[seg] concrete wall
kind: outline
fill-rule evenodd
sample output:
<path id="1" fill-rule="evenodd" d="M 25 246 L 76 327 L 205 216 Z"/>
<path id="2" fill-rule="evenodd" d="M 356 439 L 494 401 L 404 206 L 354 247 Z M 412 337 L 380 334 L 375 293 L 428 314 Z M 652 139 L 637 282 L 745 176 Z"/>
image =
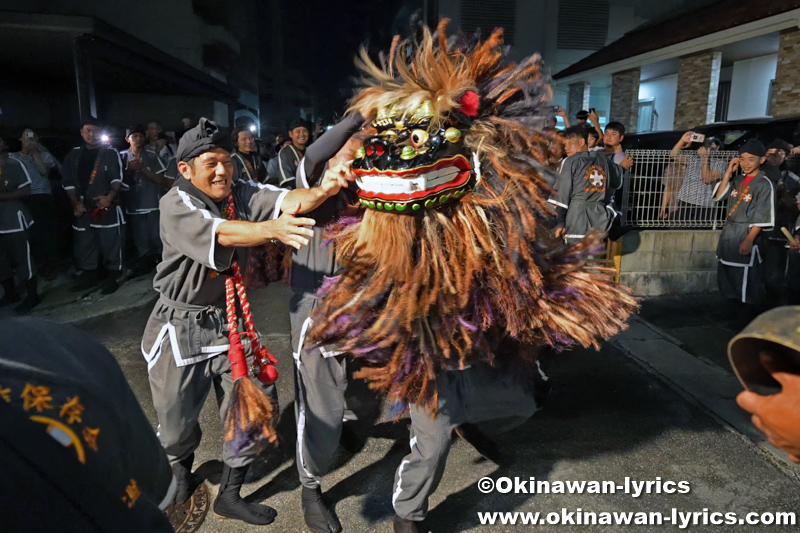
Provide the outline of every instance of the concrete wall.
<path id="1" fill-rule="evenodd" d="M 658 114 L 658 126 L 656 131 L 672 131 L 674 124 L 676 100 L 678 76 L 676 74 L 639 83 L 639 99 L 655 98 L 655 109 Z"/>
<path id="2" fill-rule="evenodd" d="M 716 273 L 717 269 L 716 248 L 720 232 L 709 230 L 667 230 L 665 231 L 633 231 L 623 236 L 620 275 L 620 283 L 631 288 L 636 296 L 653 296 L 709 292 L 717 290 Z"/>
<path id="3" fill-rule="evenodd" d="M 733 65 L 728 120 L 733 120 L 768 116 L 767 107 L 770 81 L 775 79 L 778 60 L 778 54 L 769 55 L 736 62 Z"/>

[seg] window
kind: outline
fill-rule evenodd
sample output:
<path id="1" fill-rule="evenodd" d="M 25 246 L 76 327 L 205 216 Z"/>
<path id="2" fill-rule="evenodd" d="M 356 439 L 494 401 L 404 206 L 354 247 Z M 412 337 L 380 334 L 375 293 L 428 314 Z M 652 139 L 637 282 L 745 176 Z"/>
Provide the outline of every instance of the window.
<path id="1" fill-rule="evenodd" d="M 637 133 L 643 133 L 657 130 L 657 123 L 658 115 L 655 109 L 655 98 L 639 99 L 638 109 Z"/>
<path id="2" fill-rule="evenodd" d="M 720 122 L 727 121 L 730 100 L 731 86 L 731 81 L 720 81 L 718 87 L 718 91 L 715 115 L 715 122 Z"/>
<path id="3" fill-rule="evenodd" d="M 466 35 L 471 35 L 480 28 L 483 39 L 487 37 L 495 28 L 500 27 L 504 28 L 504 43 L 508 45 L 514 45 L 516 12 L 516 0 L 461 0 L 461 28 Z"/>
<path id="4" fill-rule="evenodd" d="M 557 47 L 561 49 L 588 50 L 599 50 L 605 46 L 608 32 L 609 4 L 608 0 L 560 0 L 558 14 Z"/>

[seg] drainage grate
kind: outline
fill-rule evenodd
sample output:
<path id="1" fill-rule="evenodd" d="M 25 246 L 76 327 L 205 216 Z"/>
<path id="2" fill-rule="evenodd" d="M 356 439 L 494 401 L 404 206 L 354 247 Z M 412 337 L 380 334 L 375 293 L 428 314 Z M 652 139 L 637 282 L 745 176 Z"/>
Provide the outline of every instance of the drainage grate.
<path id="1" fill-rule="evenodd" d="M 203 481 L 195 491 L 191 498 L 184 503 L 179 505 L 174 503 L 169 506 L 166 511 L 171 524 L 176 533 L 192 533 L 198 530 L 203 523 L 207 514 L 209 507 L 209 493 L 207 484 Z"/>

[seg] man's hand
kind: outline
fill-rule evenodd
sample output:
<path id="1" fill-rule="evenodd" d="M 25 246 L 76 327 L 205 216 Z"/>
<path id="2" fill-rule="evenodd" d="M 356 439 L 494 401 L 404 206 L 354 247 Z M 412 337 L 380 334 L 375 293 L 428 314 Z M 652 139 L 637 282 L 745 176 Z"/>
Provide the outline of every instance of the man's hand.
<path id="1" fill-rule="evenodd" d="M 794 235 L 794 241 L 788 241 L 788 245 L 790 249 L 796 251 L 800 251 L 800 236 L 798 235 Z"/>
<path id="2" fill-rule="evenodd" d="M 734 158 L 729 162 L 728 166 L 727 171 L 731 176 L 737 172 L 739 168 L 739 158 Z"/>
<path id="3" fill-rule="evenodd" d="M 753 242 L 750 238 L 745 238 L 740 244 L 738 250 L 740 254 L 746 256 L 750 256 L 752 251 L 753 246 Z"/>
<path id="4" fill-rule="evenodd" d="M 706 147 L 704 146 L 700 146 L 697 151 L 701 156 L 706 156 L 708 155 L 708 151 Z"/>
<path id="5" fill-rule="evenodd" d="M 755 426 L 766 435 L 771 443 L 789 454 L 789 459 L 796 463 L 800 463 L 800 375 L 782 371 L 778 360 L 768 353 L 762 352 L 760 358 L 762 364 L 778 382 L 782 388 L 780 393 L 768 396 L 762 396 L 750 391 L 746 391 L 739 394 L 736 399 L 738 405 L 743 409 L 752 414 L 752 421 Z"/>
<path id="6" fill-rule="evenodd" d="M 682 135 L 681 140 L 682 143 L 684 148 L 689 146 L 692 144 L 691 139 L 691 137 L 694 133 L 694 131 L 687 131 Z"/>
<path id="7" fill-rule="evenodd" d="M 634 162 L 634 160 L 631 155 L 628 154 L 624 160 L 620 163 L 620 166 L 626 170 L 628 170 L 633 166 Z"/>
<path id="8" fill-rule="evenodd" d="M 98 196 L 93 198 L 97 203 L 97 208 L 104 209 L 110 207 L 114 196 L 110 193 L 110 194 Z"/>
<path id="9" fill-rule="evenodd" d="M 355 181 L 355 175 L 350 167 L 350 162 L 342 163 L 331 169 L 326 170 L 322 180 L 320 186 L 325 195 L 330 197 L 336 195 L 343 188 L 347 188 L 350 182 Z"/>
<path id="10" fill-rule="evenodd" d="M 566 112 L 559 104 L 558 108 L 558 112 L 557 110 L 556 115 L 560 116 L 563 118 L 567 117 L 566 116 Z"/>
<path id="11" fill-rule="evenodd" d="M 284 211 L 278 219 L 268 222 L 277 239 L 284 243 L 298 250 L 304 245 L 308 245 L 309 241 L 306 237 L 313 237 L 314 233 L 312 229 L 302 227 L 304 226 L 313 226 L 316 220 L 309 218 L 299 218 L 295 215 L 302 209 L 299 203 L 293 213 Z"/>
<path id="12" fill-rule="evenodd" d="M 554 233 L 557 238 L 564 238 L 566 234 L 566 230 L 564 226 L 563 225 L 559 225 L 554 229 Z"/>
<path id="13" fill-rule="evenodd" d="M 596 112 L 597 111 L 591 110 L 588 115 L 587 119 L 591 124 L 592 126 L 596 127 L 599 123 L 599 118 Z"/>
<path id="14" fill-rule="evenodd" d="M 86 208 L 82 202 L 77 202 L 73 204 L 73 213 L 75 217 L 79 217 L 86 213 Z"/>

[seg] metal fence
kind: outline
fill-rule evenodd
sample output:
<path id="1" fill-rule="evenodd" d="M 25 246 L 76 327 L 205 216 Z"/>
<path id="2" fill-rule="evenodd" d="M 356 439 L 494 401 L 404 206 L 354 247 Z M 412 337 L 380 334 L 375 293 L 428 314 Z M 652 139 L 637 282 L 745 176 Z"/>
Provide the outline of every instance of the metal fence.
<path id="1" fill-rule="evenodd" d="M 622 213 L 622 224 L 629 227 L 648 228 L 688 228 L 721 229 L 725 219 L 725 205 L 713 202 L 711 194 L 715 185 L 724 174 L 731 159 L 739 156 L 737 151 L 717 151 L 707 157 L 701 157 L 697 151 L 682 151 L 673 159 L 669 150 L 628 150 L 634 161 L 630 179 L 626 179 L 621 190 L 616 193 L 616 203 Z"/>

